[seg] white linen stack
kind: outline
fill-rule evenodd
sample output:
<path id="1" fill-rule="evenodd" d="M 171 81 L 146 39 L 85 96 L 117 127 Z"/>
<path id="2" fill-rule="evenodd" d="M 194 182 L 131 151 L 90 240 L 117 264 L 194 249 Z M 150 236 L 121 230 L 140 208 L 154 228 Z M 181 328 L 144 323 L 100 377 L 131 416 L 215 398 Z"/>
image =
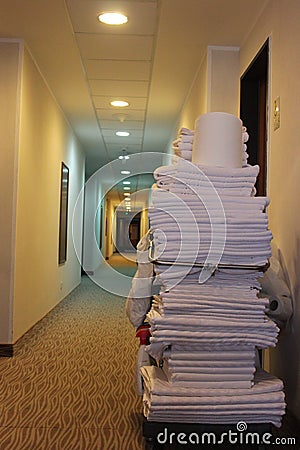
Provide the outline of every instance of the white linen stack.
<path id="1" fill-rule="evenodd" d="M 265 197 L 253 197 L 254 187 L 259 170 L 258 166 L 248 166 L 244 168 L 235 169 L 208 167 L 202 167 L 180 159 L 177 164 L 158 168 L 154 173 L 158 189 L 154 189 L 152 195 L 152 206 L 149 211 L 155 246 L 155 258 L 164 261 L 173 261 L 190 264 L 199 263 L 204 263 L 210 254 L 210 262 L 215 259 L 219 263 L 218 254 L 221 263 L 229 265 L 265 265 L 271 255 L 270 242 L 273 234 L 268 229 L 268 217 L 265 209 L 269 203 L 269 199 Z"/>
<path id="2" fill-rule="evenodd" d="M 230 424 L 237 423 L 242 420 L 248 423 L 271 423 L 279 428 L 281 421 L 281 417 L 284 413 L 284 398 L 282 381 L 260 369 L 256 370 L 252 389 L 238 387 L 230 388 L 202 388 L 182 386 L 169 382 L 162 369 L 154 366 L 146 366 L 141 368 L 144 384 L 144 414 L 149 421 L 164 422 L 215 424 Z"/>
<path id="3" fill-rule="evenodd" d="M 276 346 L 279 328 L 265 315 L 269 300 L 257 296 L 260 289 L 258 278 L 262 275 L 261 267 L 265 266 L 271 254 L 270 243 L 272 235 L 268 228 L 268 219 L 266 211 L 270 199 L 263 197 L 253 197 L 254 187 L 259 170 L 258 166 L 246 166 L 241 168 L 204 167 L 178 159 L 177 164 L 158 168 L 154 174 L 157 184 L 152 193 L 152 206 L 149 210 L 150 221 L 153 234 L 155 269 L 157 278 L 162 285 L 160 295 L 154 297 L 153 305 L 147 317 L 151 327 L 150 345 L 146 348 L 151 356 L 162 363 L 163 368 L 145 367 L 141 369 L 144 382 L 144 413 L 149 421 L 204 423 L 235 423 L 241 420 L 251 423 L 271 423 L 279 427 L 285 407 L 282 382 L 257 368 L 255 362 L 257 350 Z M 202 283 L 199 278 L 203 266 L 216 269 L 211 277 L 211 271 Z"/>
<path id="4" fill-rule="evenodd" d="M 188 161 L 192 161 L 192 152 L 194 136 L 194 131 L 184 127 L 180 129 L 177 139 L 173 141 L 172 146 L 175 155 Z"/>
<path id="5" fill-rule="evenodd" d="M 174 352 L 178 351 L 179 346 L 186 346 L 196 354 L 191 360 L 195 361 L 200 348 L 202 353 L 206 353 L 206 359 L 211 360 L 210 354 L 214 348 L 215 358 L 220 357 L 222 362 L 221 353 L 231 347 L 232 366 L 227 369 L 221 365 L 223 377 L 218 377 L 220 382 L 225 381 L 247 381 L 250 388 L 253 379 L 255 347 L 260 348 L 274 347 L 277 342 L 277 337 L 279 330 L 275 323 L 265 315 L 269 299 L 257 297 L 259 286 L 257 278 L 261 273 L 256 271 L 248 274 L 224 272 L 219 269 L 205 284 L 199 284 L 194 278 L 187 275 L 182 281 L 165 292 L 161 292 L 160 296 L 156 296 L 148 316 L 151 326 L 151 342 L 148 349 L 153 356 L 158 359 L 164 358 L 169 359 L 168 372 L 171 381 L 176 381 L 188 379 L 194 381 L 209 382 L 214 379 L 216 372 L 214 365 L 209 368 L 195 367 L 195 375 L 203 372 L 203 376 L 191 377 L 177 376 L 178 363 L 173 364 Z M 247 364 L 242 368 L 236 364 L 237 360 L 244 360 L 247 354 Z M 181 371 L 190 373 L 191 369 L 183 369 L 181 364 Z M 171 345 L 171 353 L 164 353 Z M 175 356 L 176 362 L 179 358 Z"/>

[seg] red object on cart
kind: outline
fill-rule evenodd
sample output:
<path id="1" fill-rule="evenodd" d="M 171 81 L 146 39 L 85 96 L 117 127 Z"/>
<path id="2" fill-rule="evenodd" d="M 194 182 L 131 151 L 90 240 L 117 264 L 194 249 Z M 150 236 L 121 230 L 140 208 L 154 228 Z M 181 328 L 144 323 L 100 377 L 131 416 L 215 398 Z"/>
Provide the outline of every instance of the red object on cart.
<path id="1" fill-rule="evenodd" d="M 136 337 L 140 338 L 140 345 L 149 345 L 150 341 L 149 340 L 151 335 L 150 332 L 150 324 L 143 324 L 137 328 L 136 335 Z"/>

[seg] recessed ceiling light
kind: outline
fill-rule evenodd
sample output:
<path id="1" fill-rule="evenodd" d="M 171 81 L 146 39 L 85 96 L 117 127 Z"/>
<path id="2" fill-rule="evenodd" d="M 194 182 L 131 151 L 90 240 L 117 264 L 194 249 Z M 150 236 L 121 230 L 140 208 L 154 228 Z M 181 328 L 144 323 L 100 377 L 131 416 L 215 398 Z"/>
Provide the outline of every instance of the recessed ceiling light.
<path id="1" fill-rule="evenodd" d="M 122 194 L 125 196 L 130 196 L 132 194 L 125 192 L 127 193 Z"/>
<path id="2" fill-rule="evenodd" d="M 124 185 L 123 190 L 130 190 L 130 187 L 126 186 L 125 187 Z"/>
<path id="3" fill-rule="evenodd" d="M 129 181 L 123 181 L 123 184 L 125 185 L 129 185 L 132 183 Z"/>
<path id="4" fill-rule="evenodd" d="M 128 22 L 128 19 L 124 14 L 116 12 L 105 12 L 107 13 L 100 14 L 98 17 L 99 21 L 106 24 L 111 25 L 120 25 L 124 24 Z"/>
<path id="5" fill-rule="evenodd" d="M 114 100 L 116 101 L 111 101 L 110 104 L 111 106 L 118 107 L 125 107 L 129 106 L 129 103 L 127 101 L 119 100 Z"/>
<path id="6" fill-rule="evenodd" d="M 122 170 L 120 173 L 124 175 L 129 175 L 131 172 L 128 170 Z"/>
<path id="7" fill-rule="evenodd" d="M 131 134 L 127 131 L 118 131 L 117 130 L 116 135 L 122 137 L 126 137 L 130 135 Z"/>

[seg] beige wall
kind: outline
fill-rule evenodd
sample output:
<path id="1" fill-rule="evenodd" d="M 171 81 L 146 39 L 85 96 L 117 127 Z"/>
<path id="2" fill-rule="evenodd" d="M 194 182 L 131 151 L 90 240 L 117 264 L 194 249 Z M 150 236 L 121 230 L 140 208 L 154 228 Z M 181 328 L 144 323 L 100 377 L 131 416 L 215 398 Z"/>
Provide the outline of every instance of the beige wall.
<path id="1" fill-rule="evenodd" d="M 114 250 L 113 235 L 112 236 L 113 230 L 114 208 L 117 204 L 117 203 L 112 200 L 108 198 L 106 198 L 106 212 L 105 216 L 106 224 L 106 240 L 105 257 L 108 258 L 112 256 Z"/>
<path id="2" fill-rule="evenodd" d="M 239 47 L 212 46 L 208 46 L 207 83 L 207 112 L 226 112 L 235 115 L 239 115 Z"/>
<path id="3" fill-rule="evenodd" d="M 209 46 L 205 57 L 201 62 L 184 105 L 178 122 L 177 133 L 181 127 L 186 127 L 192 129 L 195 127 L 195 121 L 201 114 L 218 111 L 227 112 L 236 115 L 239 113 L 239 49 L 235 47 Z"/>
<path id="4" fill-rule="evenodd" d="M 20 134 L 17 209 L 16 245 L 15 258 L 15 292 L 13 310 L 13 338 L 14 342 L 39 320 L 72 290 L 80 283 L 81 270 L 72 243 L 72 213 L 76 199 L 84 182 L 84 155 L 61 111 L 51 94 L 29 53 L 25 49 L 22 74 L 20 122 Z M 61 160 L 69 167 L 70 173 L 68 228 L 68 246 L 67 261 L 64 265 L 58 266 L 58 243 L 60 188 L 60 176 Z"/>
<path id="5" fill-rule="evenodd" d="M 1 137 L 0 144 L 0 203 L 1 207 L 0 222 L 0 240 L 1 244 L 0 259 L 0 344 L 10 344 L 12 341 L 12 309 L 14 290 L 13 282 L 14 262 L 15 235 L 16 193 L 17 185 L 16 180 L 18 148 L 18 133 L 19 111 L 18 107 L 20 90 L 20 69 L 22 54 L 22 42 L 0 40 L 0 133 Z"/>
<path id="6" fill-rule="evenodd" d="M 141 210 L 141 223 L 140 221 L 141 227 L 140 236 L 141 238 L 148 232 L 149 228 L 148 211 L 148 207 L 147 207 Z"/>
<path id="7" fill-rule="evenodd" d="M 101 256 L 99 247 L 100 239 L 100 232 L 104 233 L 100 226 L 100 216 L 102 196 L 102 188 L 98 173 L 95 173 L 87 182 L 85 188 L 85 200 L 84 223 L 84 234 L 83 257 L 83 265 L 84 269 L 88 274 L 93 275 L 96 270 L 98 269 L 101 262 Z M 104 242 L 102 238 L 102 249 Z"/>
<path id="8" fill-rule="evenodd" d="M 283 262 L 287 272 L 294 301 L 295 312 L 290 324 L 286 330 L 280 335 L 278 347 L 270 352 L 271 356 L 270 365 L 271 371 L 284 379 L 287 398 L 288 407 L 300 420 L 300 243 L 300 211 L 299 207 L 300 189 L 299 177 L 300 169 L 300 154 L 298 150 L 300 139 L 299 117 L 300 109 L 300 79 L 298 75 L 300 70 L 300 54 L 299 50 L 300 34 L 300 4 L 298 0 L 271 0 L 264 11 L 257 24 L 242 47 L 240 55 L 241 59 L 241 75 L 267 38 L 271 35 L 270 92 L 270 121 L 269 132 L 270 144 L 269 149 L 268 190 L 271 200 L 269 209 L 270 225 L 277 245 L 282 254 Z M 272 116 L 273 112 L 273 100 L 280 95 L 281 113 L 281 127 L 273 132 Z"/>
<path id="9" fill-rule="evenodd" d="M 189 94 L 183 107 L 181 115 L 179 119 L 177 134 L 181 127 L 185 127 L 190 129 L 194 129 L 195 119 L 200 115 L 207 112 L 207 55 L 201 62 L 200 64 Z"/>

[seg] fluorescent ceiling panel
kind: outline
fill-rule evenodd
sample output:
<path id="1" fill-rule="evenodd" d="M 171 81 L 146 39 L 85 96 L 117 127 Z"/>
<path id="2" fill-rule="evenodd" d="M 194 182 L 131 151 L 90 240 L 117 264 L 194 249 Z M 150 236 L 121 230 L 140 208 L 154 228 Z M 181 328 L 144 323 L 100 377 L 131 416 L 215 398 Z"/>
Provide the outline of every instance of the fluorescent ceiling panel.
<path id="1" fill-rule="evenodd" d="M 134 80 L 149 81 L 150 75 L 151 63 L 148 61 L 131 61 L 109 60 L 104 60 L 94 59 L 92 60 L 86 60 L 84 61 L 86 72 L 88 79 L 101 79 L 124 80 Z"/>
<path id="2" fill-rule="evenodd" d="M 144 60 L 149 61 L 151 60 L 152 52 L 153 38 L 150 36 L 105 35 L 89 34 L 77 34 L 76 36 L 81 54 L 84 59 L 131 60 Z"/>
<path id="3" fill-rule="evenodd" d="M 101 95 L 105 94 L 110 96 L 119 97 L 126 97 L 130 96 L 143 97 L 147 96 L 148 90 L 148 82 L 140 81 L 122 81 L 100 80 L 90 80 L 89 85 L 90 83 L 91 91 L 92 95 Z"/>

